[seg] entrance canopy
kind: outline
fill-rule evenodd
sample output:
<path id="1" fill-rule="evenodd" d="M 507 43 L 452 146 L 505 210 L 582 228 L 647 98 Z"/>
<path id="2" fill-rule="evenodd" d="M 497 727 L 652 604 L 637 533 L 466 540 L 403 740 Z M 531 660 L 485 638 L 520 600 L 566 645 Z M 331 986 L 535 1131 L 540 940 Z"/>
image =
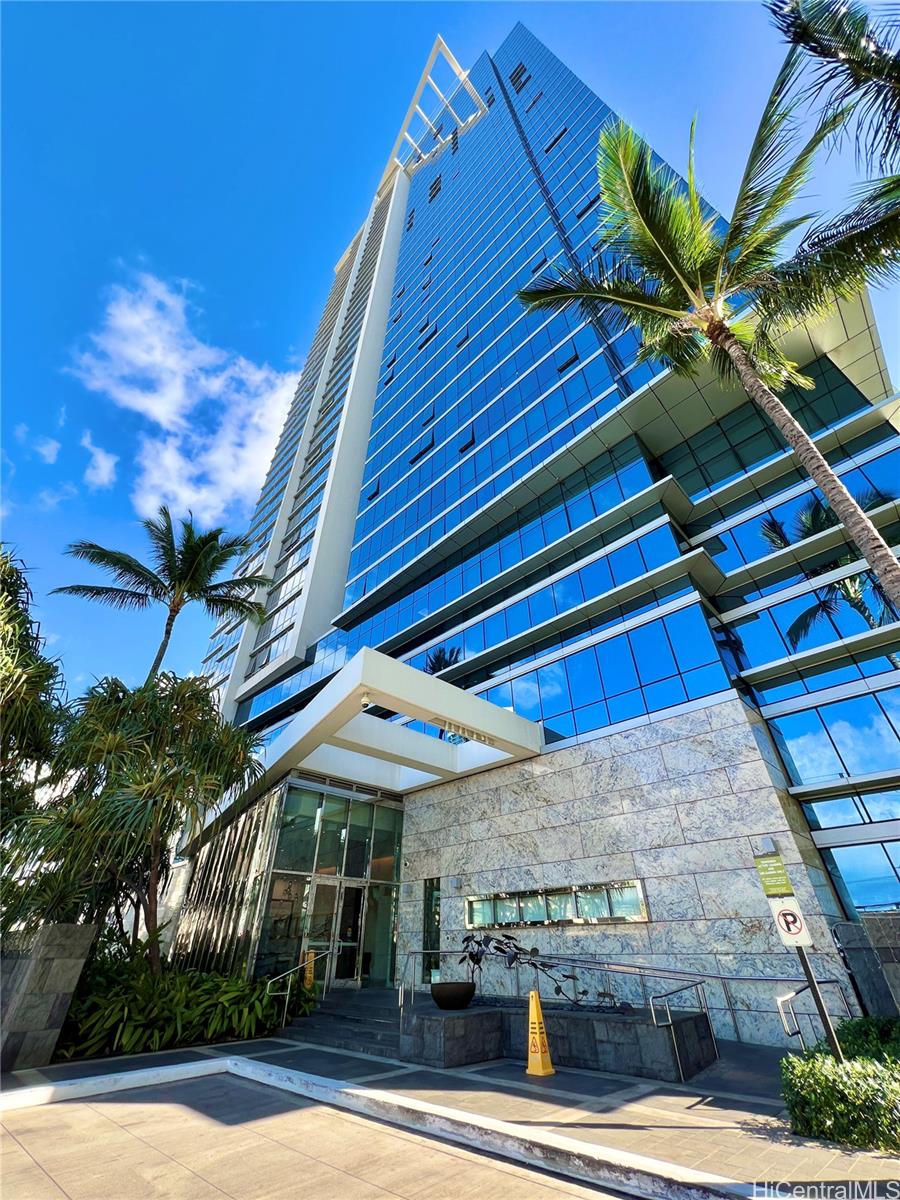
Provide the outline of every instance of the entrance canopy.
<path id="1" fill-rule="evenodd" d="M 264 752 L 265 774 L 253 791 L 264 788 L 293 769 L 301 768 L 317 774 L 401 793 L 537 755 L 543 746 L 541 726 L 377 651 L 365 647 L 354 656 L 307 706 L 285 726 Z M 456 738 L 444 740 L 369 714 L 370 708 L 382 708 L 439 727 Z"/>

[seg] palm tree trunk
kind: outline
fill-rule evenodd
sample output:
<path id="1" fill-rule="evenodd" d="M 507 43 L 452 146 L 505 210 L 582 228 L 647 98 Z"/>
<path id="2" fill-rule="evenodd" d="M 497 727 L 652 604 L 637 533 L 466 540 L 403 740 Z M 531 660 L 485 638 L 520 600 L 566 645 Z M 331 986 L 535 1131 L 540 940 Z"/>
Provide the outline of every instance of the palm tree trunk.
<path id="1" fill-rule="evenodd" d="M 795 454 L 799 463 L 820 489 L 826 500 L 868 563 L 885 592 L 896 605 L 900 605 L 900 564 L 872 522 L 842 483 L 811 439 L 781 401 L 765 384 L 757 373 L 744 349 L 725 323 L 707 329 L 710 340 L 726 352 L 734 365 L 745 392 L 769 418 Z"/>
<path id="2" fill-rule="evenodd" d="M 170 639 L 174 622 L 178 614 L 178 610 L 170 607 L 164 629 L 163 637 L 152 665 L 146 680 L 145 685 L 151 682 L 157 674 L 163 661 Z"/>

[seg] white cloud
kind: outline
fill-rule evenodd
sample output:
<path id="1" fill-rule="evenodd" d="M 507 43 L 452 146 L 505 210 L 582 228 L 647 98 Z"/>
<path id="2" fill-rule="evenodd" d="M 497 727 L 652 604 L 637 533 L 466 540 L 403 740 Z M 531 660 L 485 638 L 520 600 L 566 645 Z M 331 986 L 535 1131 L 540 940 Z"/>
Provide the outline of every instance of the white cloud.
<path id="1" fill-rule="evenodd" d="M 14 436 L 19 442 L 23 442 L 27 439 L 29 431 L 28 425 L 24 423 L 19 423 L 14 428 Z"/>
<path id="2" fill-rule="evenodd" d="M 67 482 L 54 489 L 45 489 L 38 493 L 38 504 L 44 510 L 48 511 L 55 510 L 63 502 L 77 495 L 77 488 L 72 484 Z"/>
<path id="3" fill-rule="evenodd" d="M 61 429 L 65 426 L 67 419 L 67 414 L 66 405 L 61 405 L 57 413 L 57 427 Z"/>
<path id="4" fill-rule="evenodd" d="M 60 442 L 51 438 L 43 437 L 37 439 L 34 443 L 34 449 L 44 462 L 50 465 L 55 463 L 61 446 Z"/>
<path id="5" fill-rule="evenodd" d="M 93 444 L 91 430 L 85 430 L 80 440 L 80 445 L 90 453 L 90 461 L 84 473 L 83 480 L 91 490 L 105 489 L 110 487 L 116 482 L 116 466 L 120 457 Z"/>
<path id="6" fill-rule="evenodd" d="M 181 514 L 191 509 L 199 522 L 210 523 L 229 515 L 245 515 L 256 499 L 295 387 L 296 377 L 203 342 L 190 327 L 194 314 L 185 282 L 168 283 L 147 272 L 137 274 L 132 285 L 113 287 L 99 330 L 89 335 L 90 348 L 77 357 L 72 370 L 85 386 L 145 418 L 149 428 L 141 433 L 136 462 L 138 471 L 131 497 L 140 515 L 151 515 L 163 502 Z"/>

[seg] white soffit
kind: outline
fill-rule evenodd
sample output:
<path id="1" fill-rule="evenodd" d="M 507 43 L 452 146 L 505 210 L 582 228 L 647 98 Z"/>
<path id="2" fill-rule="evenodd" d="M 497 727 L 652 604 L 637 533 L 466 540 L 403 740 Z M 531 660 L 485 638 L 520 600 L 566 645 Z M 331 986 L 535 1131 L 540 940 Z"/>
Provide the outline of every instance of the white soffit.
<path id="1" fill-rule="evenodd" d="M 265 774 L 252 790 L 257 793 L 292 770 L 300 769 L 400 793 L 535 756 L 542 750 L 542 733 L 540 725 L 376 651 L 365 647 L 289 722 L 263 752 Z M 403 725 L 370 715 L 369 707 L 383 708 L 444 729 L 467 739 L 457 743 L 418 732 Z"/>

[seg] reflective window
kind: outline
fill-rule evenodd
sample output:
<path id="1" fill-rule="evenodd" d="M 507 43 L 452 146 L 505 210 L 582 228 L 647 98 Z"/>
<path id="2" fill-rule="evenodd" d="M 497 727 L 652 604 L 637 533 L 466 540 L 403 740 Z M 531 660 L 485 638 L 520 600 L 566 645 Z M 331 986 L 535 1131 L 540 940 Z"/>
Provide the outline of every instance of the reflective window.
<path id="1" fill-rule="evenodd" d="M 872 695 L 866 694 L 842 701 L 772 719 L 769 724 L 778 741 L 794 784 L 813 784 L 831 779 L 900 769 L 900 689 L 894 688 Z"/>
<path id="2" fill-rule="evenodd" d="M 582 885 L 562 890 L 541 890 L 484 897 L 470 897 L 466 903 L 466 924 L 468 928 L 484 928 L 493 926 L 530 925 L 561 923 L 596 923 L 618 921 L 646 921 L 647 916 L 642 887 L 638 880 L 614 883 Z"/>
<path id="3" fill-rule="evenodd" d="M 839 847 L 823 850 L 822 855 L 849 914 L 870 911 L 895 910 L 900 908 L 900 840 Z"/>

